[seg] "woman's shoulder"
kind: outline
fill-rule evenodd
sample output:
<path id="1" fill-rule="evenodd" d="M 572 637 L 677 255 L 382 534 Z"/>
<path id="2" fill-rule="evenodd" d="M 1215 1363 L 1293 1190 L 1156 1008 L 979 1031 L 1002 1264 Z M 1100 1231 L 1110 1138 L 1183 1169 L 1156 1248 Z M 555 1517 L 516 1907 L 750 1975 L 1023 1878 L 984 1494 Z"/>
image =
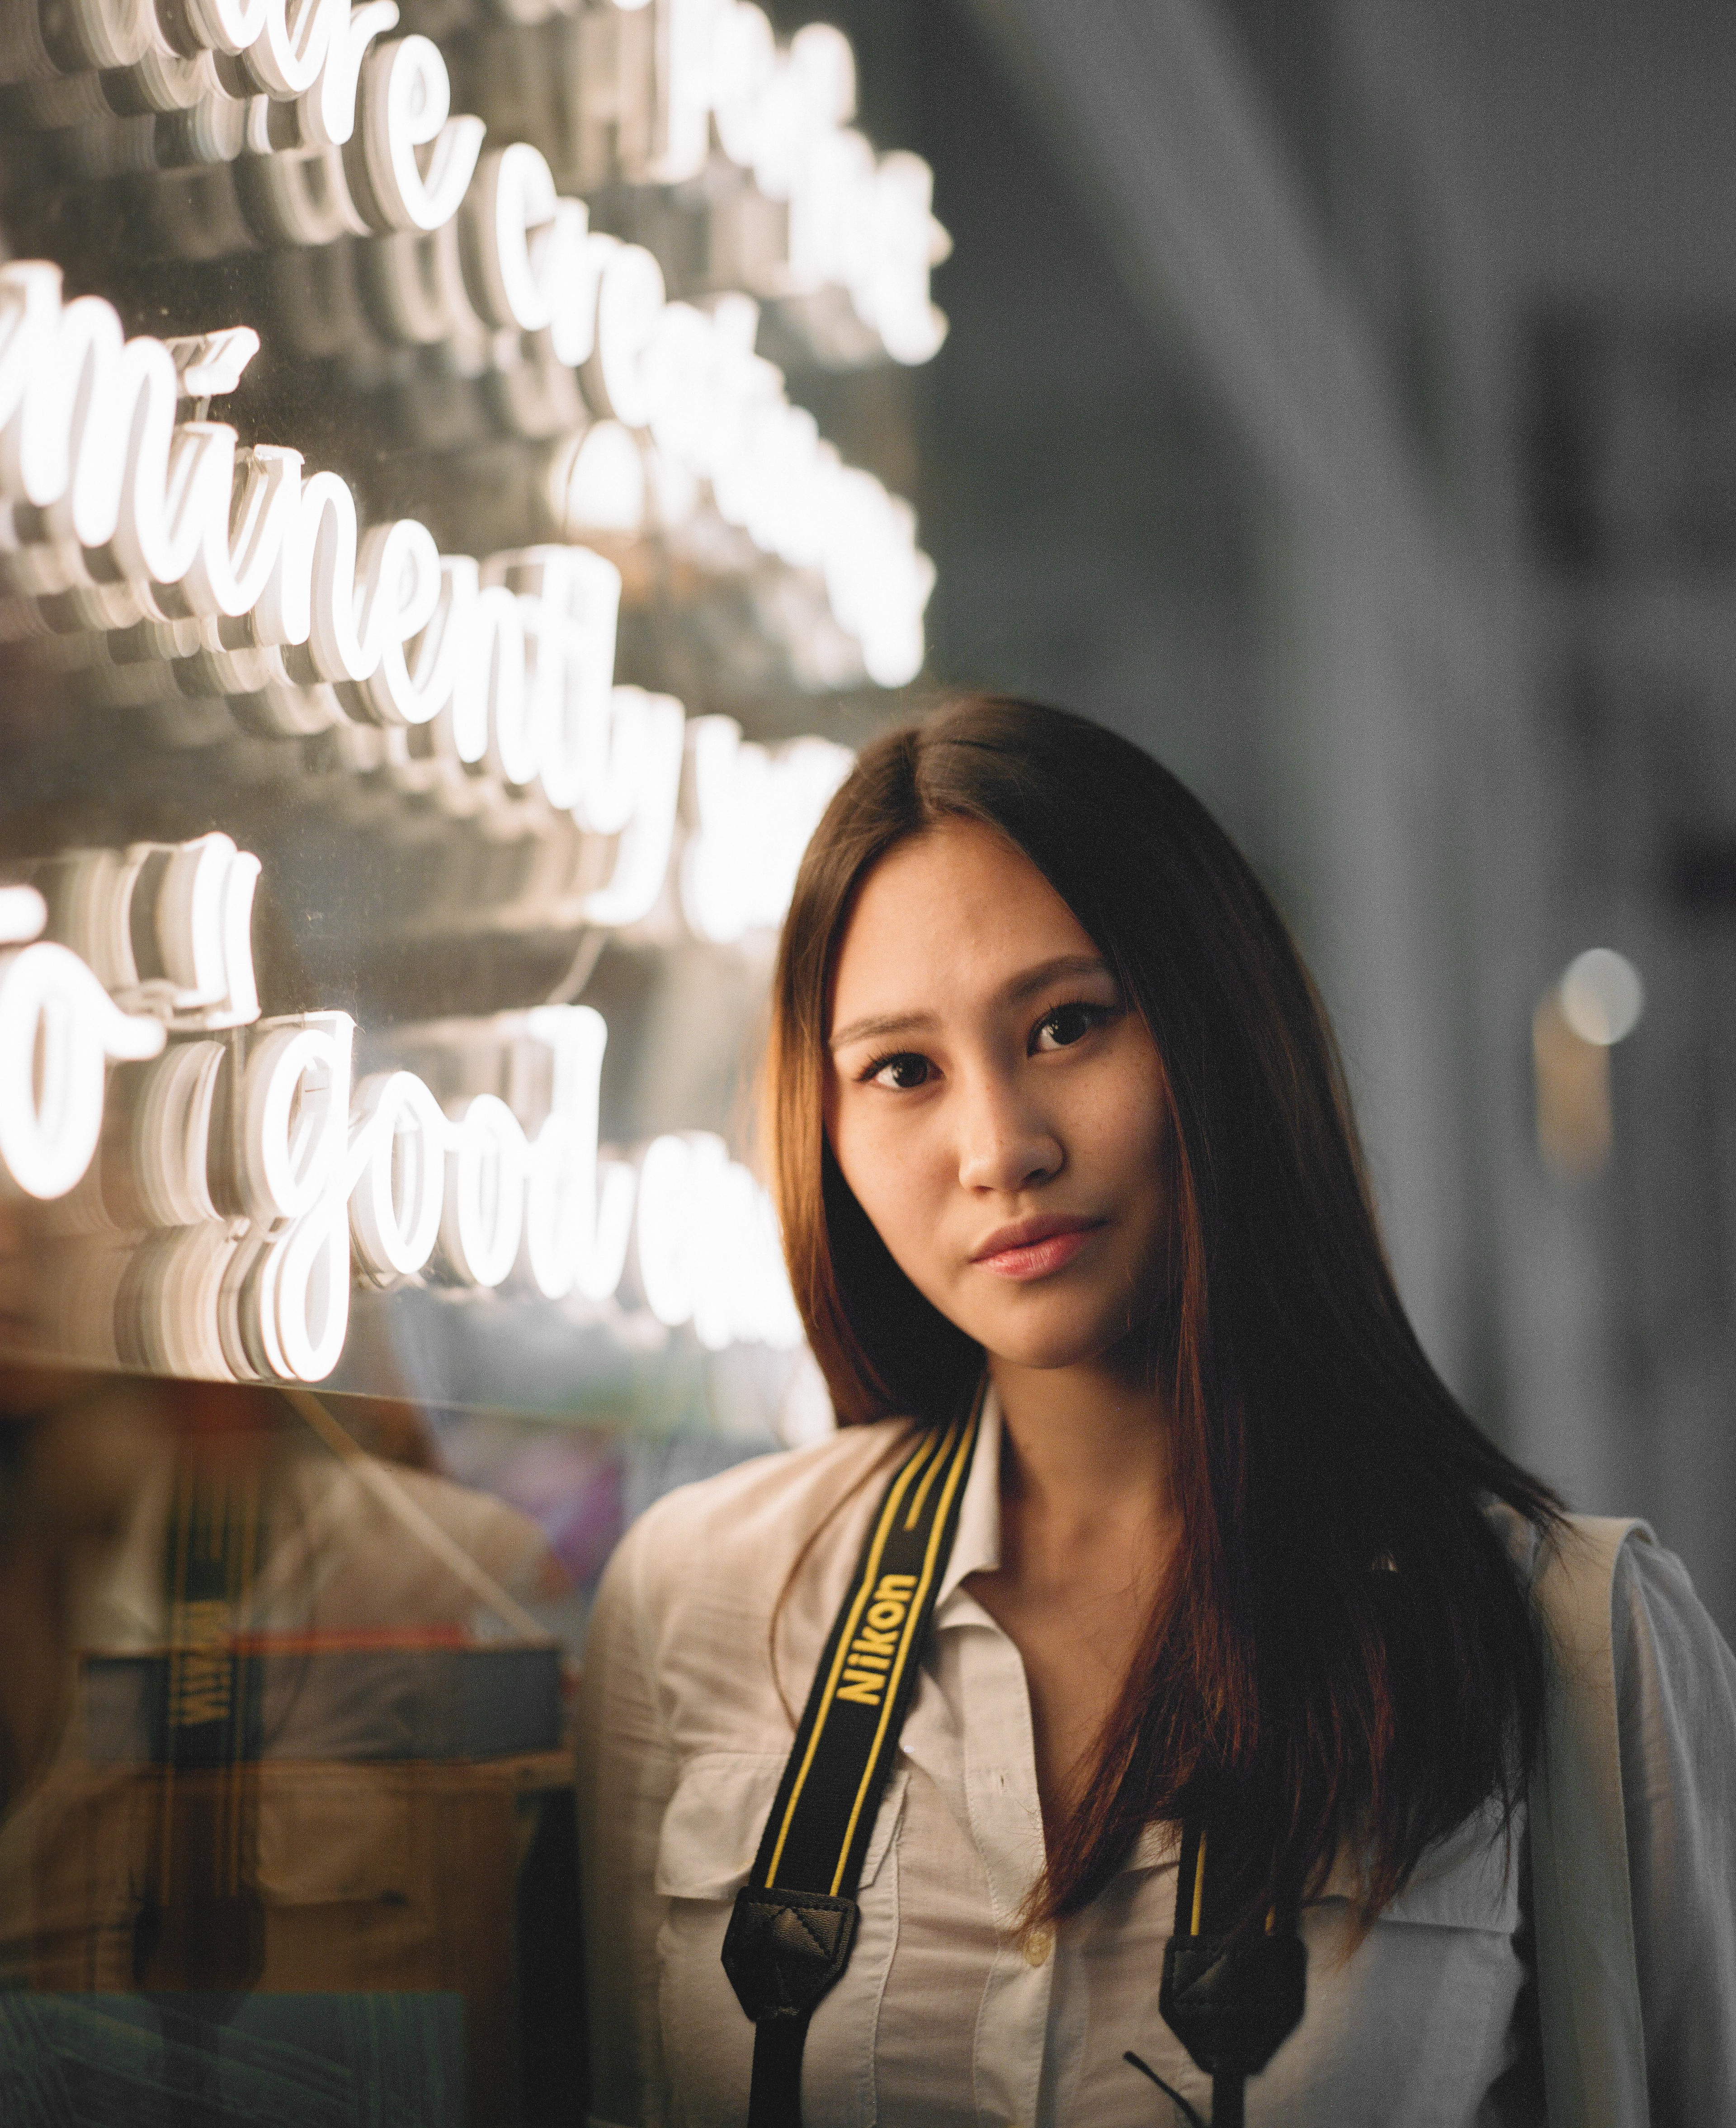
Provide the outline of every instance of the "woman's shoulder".
<path id="1" fill-rule="evenodd" d="M 650 1604 L 699 1583 L 736 1589 L 771 1585 L 774 1594 L 820 1527 L 860 1499 L 865 1519 L 875 1493 L 873 1480 L 894 1466 L 900 1445 L 912 1436 L 913 1421 L 895 1418 L 840 1429 L 818 1444 L 754 1457 L 710 1477 L 679 1487 L 659 1499 L 631 1526 L 617 1551 L 616 1564 L 633 1577 L 642 1603 Z"/>
<path id="2" fill-rule="evenodd" d="M 1612 1675 L 1624 1728 L 1629 1725 L 1636 1703 L 1645 1701 L 1654 1720 L 1661 1709 L 1691 1723 L 1709 1716 L 1736 1734 L 1736 1657 L 1696 1593 L 1683 1560 L 1661 1543 L 1644 1520 L 1565 1514 L 1542 1527 L 1497 1502 L 1488 1510 L 1522 1583 L 1531 1590 L 1557 1656 L 1570 1676 L 1594 1658 L 1592 1674 Z"/>
<path id="3" fill-rule="evenodd" d="M 912 1430 L 904 1421 L 847 1428 L 813 1446 L 759 1457 L 665 1495 L 637 1520 L 621 1542 L 600 1587 L 587 1638 L 587 1666 L 611 1672 L 624 1660 L 657 1706 L 662 1731 L 681 1759 L 710 1750 L 782 1753 L 791 1733 L 787 1708 L 803 1695 L 884 1484 Z"/>
<path id="4" fill-rule="evenodd" d="M 1612 1632 L 1615 1673 L 1625 1723 L 1639 1709 L 1648 1728 L 1677 1728 L 1685 1740 L 1715 1737 L 1718 1756 L 1726 1760 L 1736 1738 L 1736 1655 L 1696 1590 L 1686 1563 L 1639 1525 L 1637 1541 L 1623 1543 L 1615 1560 L 1611 1586 Z"/>
<path id="5" fill-rule="evenodd" d="M 1482 1503 L 1485 1518 L 1493 1528 L 1523 1580 L 1529 1581 L 1534 1573 L 1540 1531 L 1538 1525 L 1506 1501 L 1492 1496 L 1485 1496 Z"/>
<path id="6" fill-rule="evenodd" d="M 1497 1498 L 1484 1500 L 1484 1513 L 1502 1545 L 1521 1584 L 1531 1591 L 1547 1614 L 1567 1603 L 1602 1606 L 1626 1576 L 1631 1560 L 1641 1551 L 1681 1565 L 1672 1555 L 1662 1551 L 1649 1526 L 1638 1519 L 1592 1517 L 1564 1511 L 1549 1518 L 1535 1519 Z"/>

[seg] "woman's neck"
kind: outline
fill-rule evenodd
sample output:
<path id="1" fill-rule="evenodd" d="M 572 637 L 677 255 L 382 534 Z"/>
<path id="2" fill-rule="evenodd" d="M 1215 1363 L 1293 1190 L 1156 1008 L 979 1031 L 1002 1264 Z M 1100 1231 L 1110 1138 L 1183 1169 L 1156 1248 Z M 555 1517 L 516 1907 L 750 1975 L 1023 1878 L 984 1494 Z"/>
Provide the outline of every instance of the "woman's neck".
<path id="1" fill-rule="evenodd" d="M 1074 1803 L 1143 1642 L 1174 1556 L 1177 1535 L 1171 1480 L 1171 1403 L 1168 1395 L 1103 1367 L 1037 1372 L 991 1361 L 990 1372 L 1002 1412 L 1000 1563 L 996 1570 L 972 1576 L 970 1588 L 1019 1649 L 1029 1695 L 1038 1794 L 1047 1831 Z"/>
<path id="2" fill-rule="evenodd" d="M 989 1368 L 1001 1411 L 1003 1437 L 1002 1479 L 1003 1507 L 1034 1536 L 1037 1525 L 1064 1545 L 1105 1528 L 1140 1522 L 1162 1529 L 1172 1515 L 1171 1458 L 1173 1404 L 1167 1385 L 1131 1380 L 1108 1362 L 1059 1370 L 1032 1370 L 991 1358 Z"/>

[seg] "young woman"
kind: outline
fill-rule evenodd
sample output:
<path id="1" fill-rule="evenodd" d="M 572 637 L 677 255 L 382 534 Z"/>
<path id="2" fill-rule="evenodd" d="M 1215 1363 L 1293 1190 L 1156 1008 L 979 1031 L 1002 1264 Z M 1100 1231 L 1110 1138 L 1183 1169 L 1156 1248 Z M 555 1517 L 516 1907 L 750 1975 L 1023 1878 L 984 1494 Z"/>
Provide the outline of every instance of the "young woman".
<path id="1" fill-rule="evenodd" d="M 1246 863 L 1178 781 L 1129 744 L 1071 715 L 975 698 L 869 747 L 818 829 L 798 880 L 776 975 L 769 1104 L 779 1200 L 794 1288 L 842 1425 L 824 1445 L 754 1462 L 664 1499 L 628 1533 L 599 1593 L 587 1657 L 583 1753 L 595 2121 L 732 2124 L 776 2118 L 832 2124 L 1156 2124 L 1211 2118 L 1214 2093 L 1163 1983 L 1166 1945 L 1206 1926 L 1242 1945 L 1270 1930 L 1306 1947 L 1305 1993 L 1244 2095 L 1255 2125 L 1736 2122 L 1736 1666 L 1672 1556 L 1616 1525 L 1578 1527 L 1464 1416 L 1417 1345 L 1383 1258 L 1330 1031 L 1293 942 Z M 872 1671 L 839 1672 L 828 1640 L 875 1542 L 903 1518 L 897 1472 L 958 1451 L 976 1426 L 887 1764 L 856 1842 L 853 1945 L 780 2064 L 789 2021 L 752 2025 L 721 1959 L 738 1892 L 771 1882 L 761 1845 L 811 1689 L 877 1703 Z M 1245 2088 L 1217 2086 L 1220 2126 Z"/>

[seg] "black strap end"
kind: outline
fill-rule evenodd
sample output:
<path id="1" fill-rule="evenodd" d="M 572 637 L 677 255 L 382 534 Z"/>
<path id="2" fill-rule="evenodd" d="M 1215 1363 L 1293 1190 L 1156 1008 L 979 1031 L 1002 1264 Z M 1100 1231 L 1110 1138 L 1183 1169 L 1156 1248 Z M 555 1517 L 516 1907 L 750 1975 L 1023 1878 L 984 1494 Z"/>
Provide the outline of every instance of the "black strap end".
<path id="1" fill-rule="evenodd" d="M 1166 1946 L 1160 1997 L 1160 2012 L 1200 2070 L 1216 2078 L 1250 2076 L 1259 2073 L 1301 2021 L 1306 2001 L 1306 1947 L 1297 1935 L 1283 1932 L 1246 1938 L 1178 1936 Z"/>
<path id="2" fill-rule="evenodd" d="M 723 1946 L 722 1963 L 746 2015 L 757 2025 L 769 2019 L 804 2019 L 846 1969 L 857 1927 L 860 1911 L 856 1901 L 812 1893 L 746 1885 L 738 1893 Z"/>

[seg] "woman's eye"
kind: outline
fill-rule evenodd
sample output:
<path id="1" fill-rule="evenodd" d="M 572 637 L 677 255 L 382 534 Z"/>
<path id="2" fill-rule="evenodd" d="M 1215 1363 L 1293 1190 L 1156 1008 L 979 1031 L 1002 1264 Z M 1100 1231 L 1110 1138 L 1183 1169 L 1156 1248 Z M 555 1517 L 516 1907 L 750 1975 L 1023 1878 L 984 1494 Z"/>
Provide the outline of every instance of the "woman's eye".
<path id="1" fill-rule="evenodd" d="M 1039 1022 L 1032 1037 L 1032 1048 L 1038 1052 L 1055 1050 L 1074 1045 L 1108 1018 L 1108 1008 L 1074 1002 L 1057 1008 Z"/>
<path id="2" fill-rule="evenodd" d="M 909 1090 L 926 1082 L 932 1069 L 927 1059 L 914 1052 L 904 1052 L 876 1061 L 863 1076 L 866 1081 L 899 1090 Z"/>

